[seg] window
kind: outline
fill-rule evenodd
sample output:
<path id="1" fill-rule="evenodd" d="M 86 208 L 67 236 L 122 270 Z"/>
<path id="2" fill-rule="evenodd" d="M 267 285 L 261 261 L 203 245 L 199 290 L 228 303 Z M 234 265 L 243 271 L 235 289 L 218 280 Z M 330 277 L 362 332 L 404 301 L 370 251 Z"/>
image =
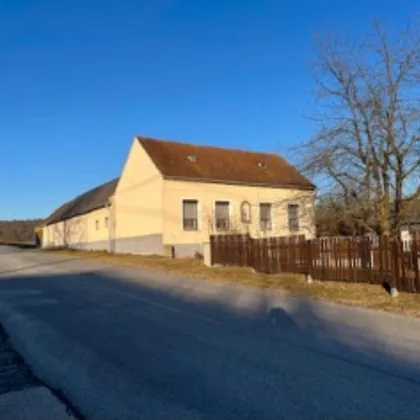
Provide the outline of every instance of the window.
<path id="1" fill-rule="evenodd" d="M 183 200 L 183 229 L 193 231 L 198 230 L 198 200 Z"/>
<path id="2" fill-rule="evenodd" d="M 96 230 L 99 230 L 99 220 L 96 220 L 95 224 L 96 228 Z"/>
<path id="3" fill-rule="evenodd" d="M 299 205 L 295 204 L 289 204 L 288 207 L 288 221 L 289 229 L 292 231 L 298 231 L 299 229 Z"/>
<path id="4" fill-rule="evenodd" d="M 105 217 L 105 221 L 104 219 L 105 223 L 105 228 L 108 228 L 109 221 L 109 217 Z"/>
<path id="5" fill-rule="evenodd" d="M 260 229 L 264 231 L 273 229 L 272 228 L 272 204 L 270 203 L 260 203 Z"/>
<path id="6" fill-rule="evenodd" d="M 242 223 L 250 223 L 251 221 L 251 206 L 249 202 L 245 201 L 241 203 L 241 219 Z"/>
<path id="7" fill-rule="evenodd" d="M 227 201 L 216 201 L 215 204 L 215 226 L 217 230 L 228 230 L 230 226 L 229 216 L 230 210 L 230 203 Z"/>
<path id="8" fill-rule="evenodd" d="M 194 163 L 198 160 L 197 159 L 195 155 L 188 155 L 188 157 L 187 157 L 190 162 Z"/>

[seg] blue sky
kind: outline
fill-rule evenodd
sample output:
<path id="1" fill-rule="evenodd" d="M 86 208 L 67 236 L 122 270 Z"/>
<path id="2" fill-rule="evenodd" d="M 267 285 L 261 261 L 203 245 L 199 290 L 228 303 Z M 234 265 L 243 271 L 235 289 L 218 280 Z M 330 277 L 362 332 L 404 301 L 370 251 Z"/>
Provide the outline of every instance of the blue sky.
<path id="1" fill-rule="evenodd" d="M 312 82 L 308 66 L 315 56 L 313 37 L 317 34 L 329 34 L 355 38 L 361 36 L 373 21 L 378 20 L 394 32 L 406 25 L 419 9 L 416 1 L 341 0 L 184 0 L 95 0 L 0 0 L 0 219 L 44 217 L 60 204 L 77 194 L 119 175 L 134 134 L 139 134 L 191 142 L 278 152 L 288 156 L 289 148 L 308 138 L 314 128 L 306 118 L 311 102 Z"/>

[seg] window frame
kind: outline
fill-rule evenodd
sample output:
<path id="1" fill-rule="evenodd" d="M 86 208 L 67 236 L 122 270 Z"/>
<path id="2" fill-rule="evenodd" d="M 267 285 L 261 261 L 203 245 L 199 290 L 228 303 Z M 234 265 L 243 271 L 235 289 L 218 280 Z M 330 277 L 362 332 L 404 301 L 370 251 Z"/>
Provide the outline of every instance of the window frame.
<path id="1" fill-rule="evenodd" d="M 95 227 L 96 229 L 94 230 L 98 231 L 99 229 L 99 222 L 100 224 L 99 219 L 96 219 L 95 222 Z"/>
<path id="2" fill-rule="evenodd" d="M 181 230 L 185 232 L 196 232 L 201 230 L 201 203 L 199 199 L 194 197 L 182 197 L 181 200 L 181 209 L 180 211 L 181 215 L 180 220 L 181 226 Z M 185 229 L 184 220 L 184 202 L 186 201 L 190 201 L 190 202 L 194 201 L 197 202 L 197 225 L 196 229 Z"/>
<path id="3" fill-rule="evenodd" d="M 272 202 L 266 201 L 263 201 L 259 202 L 259 220 L 258 218 L 259 227 L 260 231 L 265 232 L 273 231 L 274 229 L 274 206 Z M 269 205 L 270 207 L 270 212 L 269 210 L 270 218 L 270 227 L 268 228 L 262 228 L 261 208 L 262 205 Z"/>
<path id="4" fill-rule="evenodd" d="M 109 216 L 105 216 L 104 221 L 105 223 L 104 224 L 106 229 L 110 228 L 109 227 Z"/>
<path id="5" fill-rule="evenodd" d="M 299 217 L 300 211 L 300 207 L 298 203 L 288 203 L 287 206 L 287 214 L 288 224 L 288 228 L 290 232 L 299 232 L 300 230 L 300 215 Z M 292 208 L 292 207 L 297 209 L 296 218 L 297 224 L 297 228 L 292 228 L 290 222 L 290 216 L 289 209 Z"/>
<path id="6" fill-rule="evenodd" d="M 232 214 L 233 216 L 232 207 L 232 201 L 228 199 L 218 199 L 213 201 L 213 227 L 215 231 L 220 232 L 228 232 L 232 227 Z M 228 227 L 225 229 L 217 228 L 216 211 L 216 207 L 217 203 L 228 203 L 228 218 Z"/>

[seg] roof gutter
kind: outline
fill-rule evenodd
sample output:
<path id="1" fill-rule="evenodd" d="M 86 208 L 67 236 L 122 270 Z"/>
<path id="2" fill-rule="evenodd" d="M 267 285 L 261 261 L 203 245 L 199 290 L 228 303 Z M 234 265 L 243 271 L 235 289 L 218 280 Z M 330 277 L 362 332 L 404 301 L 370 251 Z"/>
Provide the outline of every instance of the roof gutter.
<path id="1" fill-rule="evenodd" d="M 222 184 L 237 185 L 241 185 L 261 187 L 281 188 L 288 189 L 295 189 L 307 191 L 311 191 L 316 190 L 316 186 L 310 182 L 308 185 L 288 184 L 275 184 L 265 183 L 247 182 L 227 180 L 220 179 L 220 180 L 201 178 L 196 178 L 177 176 L 171 176 L 163 175 L 164 180 L 177 180 L 191 182 L 213 183 Z"/>

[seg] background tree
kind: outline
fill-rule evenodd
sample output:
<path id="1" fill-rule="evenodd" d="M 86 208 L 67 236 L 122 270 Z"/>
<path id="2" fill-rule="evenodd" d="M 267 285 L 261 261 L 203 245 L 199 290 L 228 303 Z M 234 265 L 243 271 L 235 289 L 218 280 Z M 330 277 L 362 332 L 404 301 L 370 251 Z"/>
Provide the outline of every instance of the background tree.
<path id="1" fill-rule="evenodd" d="M 362 233 L 354 219 L 350 217 L 348 217 L 343 200 L 338 197 L 332 197 L 326 195 L 317 200 L 315 207 L 316 234 L 321 237 L 330 236 L 345 236 L 356 235 Z"/>
<path id="2" fill-rule="evenodd" d="M 327 37 L 318 41 L 318 58 L 312 70 L 317 87 L 315 96 L 317 113 L 315 119 L 317 126 L 317 134 L 299 149 L 304 170 L 316 178 L 318 185 L 331 200 L 342 202 L 343 220 L 351 220 L 353 225 L 379 233 L 396 234 L 412 202 L 420 196 L 420 42 L 420 38 L 412 27 L 394 39 L 388 36 L 380 26 L 376 25 L 372 33 L 357 43 L 345 43 Z"/>
<path id="3" fill-rule="evenodd" d="M 35 239 L 35 227 L 41 223 L 41 219 L 31 219 L 27 220 L 22 220 L 0 221 L 0 243 L 18 243 L 33 242 Z"/>

